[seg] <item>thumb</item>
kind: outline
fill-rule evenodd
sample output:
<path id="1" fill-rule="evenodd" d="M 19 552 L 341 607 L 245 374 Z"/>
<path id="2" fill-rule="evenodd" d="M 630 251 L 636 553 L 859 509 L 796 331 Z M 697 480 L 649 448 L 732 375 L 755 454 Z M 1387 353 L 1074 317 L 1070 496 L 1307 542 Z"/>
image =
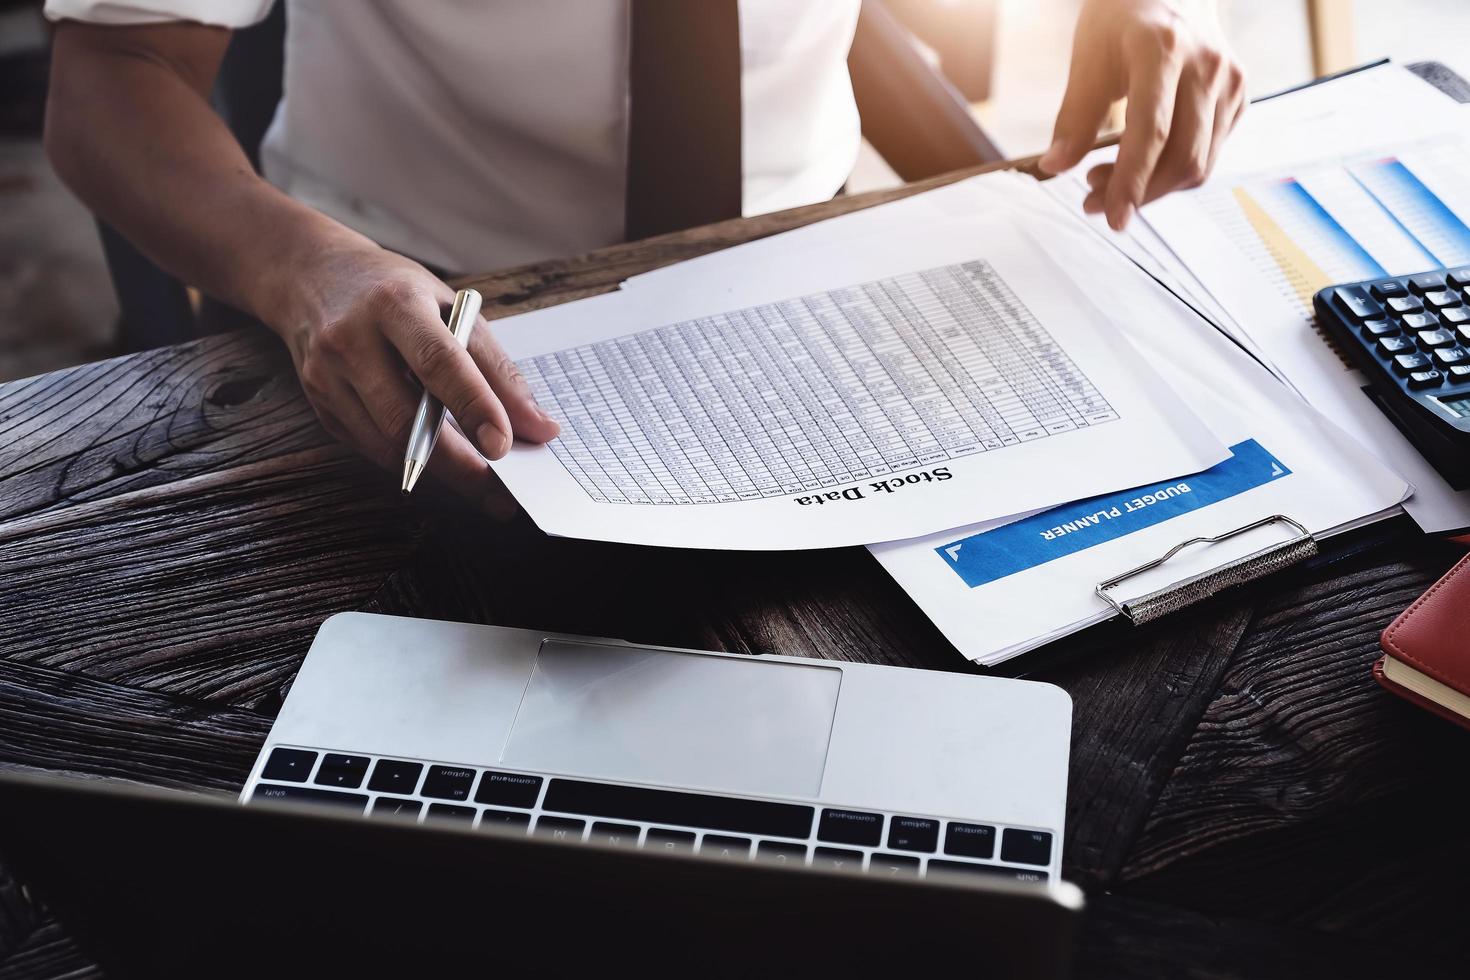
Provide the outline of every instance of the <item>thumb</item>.
<path id="1" fill-rule="evenodd" d="M 1076 166 L 1094 145 L 1113 100 L 1103 78 L 1088 65 L 1074 63 L 1070 72 L 1066 91 L 1055 123 L 1052 143 L 1038 161 L 1039 170 L 1054 175 Z"/>

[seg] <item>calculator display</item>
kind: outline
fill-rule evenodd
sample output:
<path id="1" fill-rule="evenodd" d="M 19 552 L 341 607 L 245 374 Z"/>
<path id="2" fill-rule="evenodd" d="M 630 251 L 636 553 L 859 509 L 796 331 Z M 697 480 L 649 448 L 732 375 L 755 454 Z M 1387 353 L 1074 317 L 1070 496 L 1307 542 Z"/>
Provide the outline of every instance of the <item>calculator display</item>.
<path id="1" fill-rule="evenodd" d="M 1470 418 L 1470 395 L 1436 399 L 1440 404 L 1461 418 Z"/>

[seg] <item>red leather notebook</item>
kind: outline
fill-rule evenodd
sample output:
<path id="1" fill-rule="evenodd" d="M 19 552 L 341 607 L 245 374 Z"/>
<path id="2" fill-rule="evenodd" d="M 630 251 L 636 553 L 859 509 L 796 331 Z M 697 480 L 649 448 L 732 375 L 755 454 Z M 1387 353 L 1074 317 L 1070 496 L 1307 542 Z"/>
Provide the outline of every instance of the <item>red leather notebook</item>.
<path id="1" fill-rule="evenodd" d="M 1374 664 L 1373 676 L 1386 689 L 1457 724 L 1470 728 L 1470 555 L 1466 556 L 1386 628 L 1380 639 L 1385 655 Z"/>

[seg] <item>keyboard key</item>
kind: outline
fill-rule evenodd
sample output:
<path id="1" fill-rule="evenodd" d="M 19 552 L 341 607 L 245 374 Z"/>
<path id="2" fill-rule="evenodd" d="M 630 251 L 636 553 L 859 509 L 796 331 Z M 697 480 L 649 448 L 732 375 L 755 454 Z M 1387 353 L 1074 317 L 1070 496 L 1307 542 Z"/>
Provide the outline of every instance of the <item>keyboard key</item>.
<path id="1" fill-rule="evenodd" d="M 1393 356 L 1400 353 L 1413 352 L 1417 350 L 1416 344 L 1412 338 L 1400 335 L 1380 338 L 1375 346 L 1378 352 L 1385 356 Z"/>
<path id="2" fill-rule="evenodd" d="M 723 832 L 804 839 L 811 834 L 813 811 L 811 806 L 599 783 L 563 778 L 553 778 L 548 785 L 542 805 L 543 810 L 623 820 L 697 827 Z"/>
<path id="3" fill-rule="evenodd" d="M 364 810 L 369 798 L 363 794 L 339 792 L 292 785 L 275 785 L 259 784 L 252 793 L 251 802 L 261 802 L 269 804 L 292 803 L 321 804 L 356 812 L 360 815 Z"/>
<path id="4" fill-rule="evenodd" d="M 849 872 L 861 872 L 863 863 L 863 852 L 845 849 L 817 846 L 814 851 L 811 867 L 831 870 Z"/>
<path id="5" fill-rule="evenodd" d="M 1360 328 L 1364 336 L 1370 339 L 1374 339 L 1398 334 L 1400 328 L 1396 322 L 1380 318 L 1364 320 Z"/>
<path id="6" fill-rule="evenodd" d="M 1435 368 L 1423 371 L 1417 371 L 1410 374 L 1408 384 L 1411 389 L 1423 389 L 1437 387 L 1443 383 L 1444 375 Z"/>
<path id="7" fill-rule="evenodd" d="M 375 764 L 367 787 L 374 792 L 409 794 L 414 793 L 424 766 L 419 763 L 382 759 Z"/>
<path id="8" fill-rule="evenodd" d="M 1408 284 L 1410 291 L 1422 295 L 1432 291 L 1443 290 L 1446 282 L 1445 276 L 1439 273 L 1426 273 L 1411 277 Z"/>
<path id="9" fill-rule="evenodd" d="M 1381 302 L 1393 296 L 1403 296 L 1407 294 L 1406 287 L 1397 280 L 1387 280 L 1374 284 L 1370 289 L 1370 294 Z"/>
<path id="10" fill-rule="evenodd" d="M 915 877 L 919 874 L 920 860 L 916 857 L 884 853 L 875 853 L 870 856 L 868 870 L 870 874 L 892 877 Z"/>
<path id="11" fill-rule="evenodd" d="M 1470 288 L 1470 267 L 1463 267 L 1449 271 L 1447 278 L 1449 282 L 1456 287 L 1463 289 Z"/>
<path id="12" fill-rule="evenodd" d="M 933 852 L 937 845 L 939 822 L 933 819 L 912 817 L 896 816 L 891 819 L 887 846 L 892 849 L 915 851 Z"/>
<path id="13" fill-rule="evenodd" d="M 733 860 L 749 860 L 752 841 L 747 838 L 710 834 L 705 834 L 700 843 L 699 854 Z"/>
<path id="14" fill-rule="evenodd" d="M 692 853 L 696 836 L 692 833 L 661 828 L 650 828 L 646 833 L 644 847 L 651 850 L 665 852 Z"/>
<path id="15" fill-rule="evenodd" d="M 1431 290 L 1424 295 L 1424 303 L 1428 308 L 1439 309 L 1462 305 L 1459 294 L 1450 290 Z"/>
<path id="16" fill-rule="evenodd" d="M 994 852 L 996 831 L 993 826 L 951 822 L 947 826 L 944 851 L 948 854 L 967 857 L 990 858 Z"/>
<path id="17" fill-rule="evenodd" d="M 474 769 L 436 765 L 430 767 L 420 793 L 425 796 L 458 801 L 467 801 L 476 775 Z"/>
<path id="18" fill-rule="evenodd" d="M 1433 329 L 1439 326 L 1439 321 L 1432 313 L 1409 313 L 1398 318 L 1402 327 L 1407 330 L 1426 330 Z"/>
<path id="19" fill-rule="evenodd" d="M 423 805 L 420 800 L 383 796 L 374 800 L 370 812 L 371 817 L 416 821 Z"/>
<path id="20" fill-rule="evenodd" d="M 528 808 L 535 807 L 543 780 L 539 776 L 487 771 L 482 774 L 475 798 L 477 803 Z"/>
<path id="21" fill-rule="evenodd" d="M 1049 832 L 1023 830 L 1008 828 L 1003 832 L 1001 850 L 1001 860 L 1009 862 L 1042 865 L 1048 865 L 1050 861 L 1053 835 Z"/>
<path id="22" fill-rule="evenodd" d="M 284 748 L 275 748 L 262 771 L 262 779 L 296 782 L 306 782 L 318 755 L 312 751 Z"/>
<path id="23" fill-rule="evenodd" d="M 1430 361 L 1426 355 L 1418 353 L 1407 353 L 1394 356 L 1394 367 L 1400 374 L 1408 374 L 1413 372 L 1427 370 L 1430 366 Z"/>
<path id="24" fill-rule="evenodd" d="M 482 811 L 479 826 L 486 829 L 501 829 L 507 831 L 519 830 L 524 833 L 529 826 L 530 820 L 530 815 L 523 812 L 488 808 Z"/>
<path id="25" fill-rule="evenodd" d="M 1360 287 L 1340 287 L 1335 290 L 1335 297 L 1337 305 L 1348 314 L 1350 318 L 1356 321 L 1382 315 L 1382 307 Z"/>
<path id="26" fill-rule="evenodd" d="M 323 758 L 314 782 L 318 784 L 342 788 L 355 789 L 361 785 L 369 764 L 368 757 L 328 753 Z"/>
<path id="27" fill-rule="evenodd" d="M 1043 883 L 1048 882 L 1049 874 L 1044 871 L 995 865 L 950 861 L 931 857 L 928 862 L 927 873 L 933 875 L 942 875 L 996 877 L 1020 882 Z"/>
<path id="28" fill-rule="evenodd" d="M 1449 367 L 1470 361 L 1470 352 L 1463 347 L 1457 346 L 1436 349 L 1433 353 L 1434 360 L 1439 367 Z"/>
<path id="29" fill-rule="evenodd" d="M 542 815 L 536 822 L 535 833 L 539 836 L 560 840 L 581 841 L 586 823 L 581 820 L 546 816 Z"/>
<path id="30" fill-rule="evenodd" d="M 428 808 L 426 815 L 426 822 L 460 823 L 467 825 L 473 821 L 476 813 L 476 808 L 439 803 L 432 803 Z"/>
<path id="31" fill-rule="evenodd" d="M 638 826 L 606 822 L 594 822 L 591 829 L 590 840 L 614 846 L 637 846 L 641 830 Z"/>
<path id="32" fill-rule="evenodd" d="M 867 846 L 876 846 L 881 842 L 883 815 L 867 812 L 830 809 L 823 809 L 816 837 L 821 841 Z"/>
<path id="33" fill-rule="evenodd" d="M 1411 296 L 1403 296 L 1399 297 L 1391 297 L 1384 305 L 1392 312 L 1398 314 L 1410 314 L 1424 311 L 1424 306 L 1418 298 Z"/>
<path id="34" fill-rule="evenodd" d="M 1437 329 L 1418 332 L 1417 337 L 1419 345 L 1424 348 L 1432 348 L 1448 346 L 1455 343 L 1455 335 L 1449 331 L 1442 329 Z"/>
<path id="35" fill-rule="evenodd" d="M 1458 326 L 1463 324 L 1470 323 L 1470 308 L 1463 306 L 1456 306 L 1439 311 L 1439 316 L 1442 321 L 1453 326 Z"/>
<path id="36" fill-rule="evenodd" d="M 804 845 L 780 841 L 765 840 L 760 842 L 757 848 L 757 859 L 785 865 L 805 865 L 808 848 Z"/>

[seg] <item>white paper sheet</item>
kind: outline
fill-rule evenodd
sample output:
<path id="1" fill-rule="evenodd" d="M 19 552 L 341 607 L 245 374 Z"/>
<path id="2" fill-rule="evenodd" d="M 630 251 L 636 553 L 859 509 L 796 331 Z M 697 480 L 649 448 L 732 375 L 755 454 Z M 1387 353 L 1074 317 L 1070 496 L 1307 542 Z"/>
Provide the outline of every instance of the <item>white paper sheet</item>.
<path id="1" fill-rule="evenodd" d="M 916 541 L 879 544 L 869 549 L 965 656 L 990 665 L 1111 616 L 1113 610 L 1092 592 L 1097 582 L 1159 556 L 1184 538 L 1220 533 L 1278 513 L 1293 517 L 1319 536 L 1376 519 L 1403 499 L 1409 487 L 1395 474 L 1298 399 L 1263 368 L 1163 291 L 1140 289 L 1146 278 L 1074 217 L 1056 207 L 1048 218 L 1033 214 L 1030 226 L 1054 258 L 1076 271 L 1085 292 L 1123 314 L 1124 330 L 1156 369 L 1178 390 L 1222 440 L 1238 449 L 1237 464 L 1217 469 L 1213 486 L 1222 499 L 1107 539 L 1134 512 L 1173 506 L 1187 494 L 1207 492 L 1203 482 L 1189 477 L 1147 486 L 1108 502 L 1084 501 L 1062 506 L 1025 522 L 999 522 L 932 535 Z M 1207 569 L 1278 540 L 1280 529 L 1264 529 L 1234 542 L 1183 553 L 1152 579 L 1130 584 L 1123 598 Z M 1016 570 L 995 577 L 995 568 L 980 567 L 981 585 L 964 565 L 965 547 L 981 547 L 977 534 L 1007 535 L 985 554 Z"/>
<path id="2" fill-rule="evenodd" d="M 1200 469 L 1225 458 L 1225 449 L 1136 357 L 1111 323 L 1014 222 L 994 213 L 938 235 L 914 222 L 893 223 L 882 237 L 839 241 L 798 261 L 780 261 L 780 240 L 765 240 L 778 259 L 744 279 L 714 256 L 701 259 L 698 274 L 495 322 L 496 334 L 565 430 L 552 447 L 516 447 L 493 467 L 543 531 L 560 535 L 654 545 L 758 550 L 830 547 L 910 537 Z"/>
<path id="3" fill-rule="evenodd" d="M 1406 477 L 1416 490 L 1404 507 L 1426 532 L 1451 531 L 1470 526 L 1470 493 L 1453 490 L 1362 391 L 1368 381 L 1318 333 L 1310 303 L 1313 292 L 1332 283 L 1407 273 L 1470 262 L 1470 233 L 1455 231 L 1470 220 L 1470 174 L 1462 162 L 1470 157 L 1470 137 L 1452 132 L 1397 146 L 1372 148 L 1295 167 L 1222 175 L 1202 189 L 1161 200 L 1143 210 L 1143 217 L 1224 307 L 1275 367 L 1306 399 Z"/>

